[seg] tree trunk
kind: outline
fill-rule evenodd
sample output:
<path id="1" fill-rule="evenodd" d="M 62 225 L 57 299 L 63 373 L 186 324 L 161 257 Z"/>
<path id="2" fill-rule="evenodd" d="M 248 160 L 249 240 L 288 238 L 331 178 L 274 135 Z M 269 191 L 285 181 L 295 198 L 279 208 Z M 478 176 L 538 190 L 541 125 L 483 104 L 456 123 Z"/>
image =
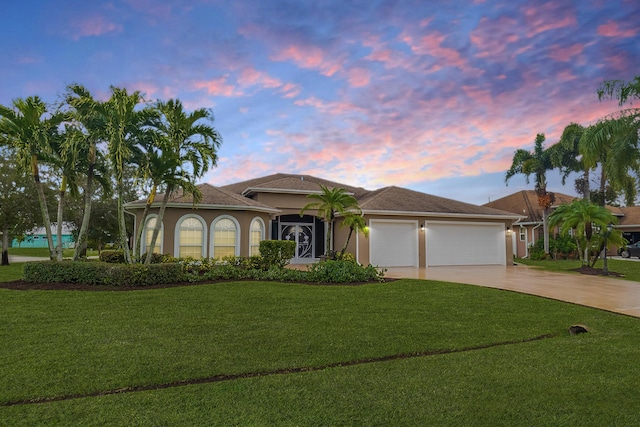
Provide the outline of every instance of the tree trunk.
<path id="1" fill-rule="evenodd" d="M 85 197 L 84 204 L 84 209 L 82 222 L 74 252 L 73 260 L 77 260 L 86 255 L 86 244 L 92 206 L 93 188 L 93 179 L 95 164 L 95 144 L 90 147 L 89 164 L 87 175 L 87 181 L 84 196 Z"/>
<path id="2" fill-rule="evenodd" d="M 123 251 L 125 263 L 130 264 L 132 263 L 131 256 L 126 228 L 126 224 L 124 215 L 124 211 L 123 192 L 122 183 L 118 183 L 118 199 L 117 203 L 118 219 L 119 233 L 120 245 Z"/>
<path id="3" fill-rule="evenodd" d="M 39 175 L 38 160 L 36 155 L 32 155 L 31 162 L 33 176 L 40 203 L 41 213 L 43 218 L 44 226 L 47 237 L 49 251 L 51 260 L 55 260 L 55 248 L 53 242 L 53 235 L 51 229 L 51 223 L 44 191 Z"/>
<path id="4" fill-rule="evenodd" d="M 350 227 L 350 230 L 348 236 L 344 245 L 340 253 L 340 258 L 341 260 L 345 253 L 351 238 L 354 231 L 354 227 Z"/>
<path id="5" fill-rule="evenodd" d="M 153 252 L 162 223 L 167 204 L 173 189 L 171 185 L 168 185 L 158 214 L 152 236 L 151 242 L 146 252 L 146 258 L 144 262 L 146 264 L 150 264 L 152 259 Z"/>
<path id="6" fill-rule="evenodd" d="M 137 236 L 135 244 L 134 255 L 141 262 L 145 262 L 142 258 L 141 242 L 143 238 L 145 221 L 151 206 L 155 200 L 156 190 L 157 186 L 153 185 L 142 215 L 137 232 Z"/>
<path id="7" fill-rule="evenodd" d="M 2 253 L 0 265 L 2 266 L 9 265 L 8 251 L 9 243 L 9 231 L 10 230 L 7 229 L 3 230 L 2 247 Z"/>
<path id="8" fill-rule="evenodd" d="M 56 248 L 56 259 L 61 262 L 63 258 L 62 231 L 64 202 L 66 190 L 66 178 L 64 175 L 62 178 L 59 196 L 57 214 L 56 237 L 57 237 Z"/>
<path id="9" fill-rule="evenodd" d="M 550 249 L 549 248 L 549 233 L 548 222 L 549 208 L 544 208 L 543 213 L 543 229 L 544 237 L 543 235 L 544 250 L 545 254 L 549 254 Z"/>

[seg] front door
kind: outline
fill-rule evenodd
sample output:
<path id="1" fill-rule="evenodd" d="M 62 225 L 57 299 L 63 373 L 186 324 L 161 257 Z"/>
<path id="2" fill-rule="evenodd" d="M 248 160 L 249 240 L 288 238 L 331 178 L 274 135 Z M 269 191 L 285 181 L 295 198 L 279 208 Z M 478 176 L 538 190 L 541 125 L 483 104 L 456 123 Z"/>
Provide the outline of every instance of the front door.
<path id="1" fill-rule="evenodd" d="M 315 259 L 314 246 L 314 241 L 313 224 L 281 224 L 281 232 L 280 239 L 294 241 L 296 242 L 296 251 L 292 262 L 297 263 L 311 262 Z"/>

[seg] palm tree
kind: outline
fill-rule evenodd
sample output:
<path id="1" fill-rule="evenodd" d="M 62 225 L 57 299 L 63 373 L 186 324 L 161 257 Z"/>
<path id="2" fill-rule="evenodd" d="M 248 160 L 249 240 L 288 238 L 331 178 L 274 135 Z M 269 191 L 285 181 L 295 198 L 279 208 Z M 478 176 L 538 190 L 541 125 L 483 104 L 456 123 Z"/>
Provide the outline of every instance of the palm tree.
<path id="1" fill-rule="evenodd" d="M 150 246 L 147 250 L 147 257 L 144 263 L 150 263 L 153 251 L 161 226 L 166 206 L 173 192 L 180 187 L 184 193 L 192 194 L 194 203 L 199 201 L 200 193 L 195 184 L 211 167 L 217 165 L 217 151 L 222 139 L 220 135 L 212 125 L 213 119 L 213 114 L 211 110 L 202 108 L 186 114 L 182 103 L 178 100 L 171 99 L 165 102 L 159 101 L 155 106 L 161 117 L 153 125 L 154 130 L 158 136 L 156 140 L 161 152 L 162 161 L 160 170 L 155 175 L 161 177 L 162 183 L 165 187 L 165 192 L 152 235 Z"/>
<path id="2" fill-rule="evenodd" d="M 50 258 L 54 259 L 55 251 L 49 213 L 42 183 L 40 179 L 40 161 L 44 159 L 49 155 L 51 142 L 58 132 L 59 125 L 66 120 L 66 116 L 58 111 L 50 112 L 46 104 L 37 95 L 24 99 L 18 98 L 13 101 L 13 109 L 0 104 L 0 139 L 17 149 L 18 165 L 25 170 L 30 170 L 36 186 L 42 216 L 47 236 Z"/>
<path id="3" fill-rule="evenodd" d="M 621 80 L 614 80 L 604 81 L 597 91 L 599 99 L 608 98 L 614 98 L 618 99 L 619 105 L 622 106 L 629 99 L 640 98 L 640 76 L 636 76 L 633 81 L 626 82 Z"/>
<path id="4" fill-rule="evenodd" d="M 554 167 L 559 168 L 562 176 L 562 185 L 565 185 L 566 181 L 570 174 L 575 172 L 584 174 L 575 180 L 575 190 L 586 200 L 590 200 L 590 169 L 585 166 L 583 159 L 580 153 L 580 142 L 584 133 L 585 128 L 581 125 L 576 123 L 571 123 L 564 129 L 559 142 L 553 145 L 548 149 L 550 153 L 552 163 Z"/>
<path id="5" fill-rule="evenodd" d="M 549 217 L 549 222 L 552 227 L 559 225 L 561 234 L 567 235 L 572 229 L 576 240 L 581 260 L 583 265 L 588 265 L 590 258 L 589 254 L 592 248 L 592 240 L 594 237 L 594 225 L 601 230 L 605 230 L 608 224 L 616 224 L 618 219 L 605 208 L 594 204 L 589 201 L 583 200 L 577 200 L 571 204 L 559 206 Z M 621 237 L 620 231 L 616 229 L 616 233 L 612 237 L 611 242 L 620 241 Z"/>
<path id="6" fill-rule="evenodd" d="M 546 172 L 554 168 L 550 151 L 544 149 L 543 144 L 545 140 L 544 134 L 537 134 L 535 141 L 534 151 L 532 152 L 522 149 L 516 150 L 510 169 L 506 172 L 505 179 L 505 185 L 515 174 L 521 174 L 525 175 L 526 184 L 529 184 L 529 176 L 534 174 L 535 189 L 538 199 L 539 206 L 543 208 L 543 229 L 544 249 L 545 253 L 549 253 L 549 233 L 547 221 L 550 208 L 555 201 L 555 197 L 553 193 L 547 191 Z"/>
<path id="7" fill-rule="evenodd" d="M 117 205 L 119 236 L 119 242 L 124 252 L 125 262 L 131 263 L 131 255 L 128 242 L 124 209 L 124 177 L 125 165 L 131 163 L 132 148 L 135 144 L 141 129 L 151 121 L 156 115 L 156 110 L 149 108 L 138 109 L 139 105 L 145 101 L 138 90 L 130 94 L 124 89 L 111 86 L 111 98 L 105 102 L 103 111 L 105 123 L 105 133 L 108 145 L 108 156 L 114 172 L 116 181 Z"/>
<path id="8" fill-rule="evenodd" d="M 341 188 L 329 188 L 320 184 L 321 192 L 307 195 L 307 198 L 312 199 L 317 201 L 309 203 L 302 208 L 300 215 L 301 217 L 307 209 L 317 209 L 319 215 L 328 225 L 326 238 L 325 255 L 331 254 L 331 246 L 333 230 L 333 223 L 337 214 L 343 215 L 347 215 L 351 212 L 359 210 L 358 202 L 353 196 Z"/>
<path id="9" fill-rule="evenodd" d="M 107 174 L 101 153 L 97 147 L 98 143 L 105 140 L 106 122 L 106 113 L 104 109 L 104 104 L 94 99 L 90 92 L 80 85 L 73 84 L 67 87 L 66 103 L 71 106 L 75 122 L 82 126 L 82 131 L 72 133 L 65 141 L 67 153 L 72 153 L 82 169 L 86 178 L 84 189 L 84 206 L 82 222 L 77 239 L 73 259 L 78 260 L 84 253 L 89 229 L 94 191 L 94 179 L 101 184 L 107 195 L 111 192 L 110 184 L 106 178 Z"/>
<path id="10" fill-rule="evenodd" d="M 362 215 L 362 211 L 358 210 L 358 212 L 351 212 L 344 216 L 341 226 L 349 226 L 349 233 L 344 245 L 340 253 L 340 259 L 343 258 L 353 233 L 362 232 L 366 238 L 369 234 L 369 230 L 366 225 L 366 221 Z"/>

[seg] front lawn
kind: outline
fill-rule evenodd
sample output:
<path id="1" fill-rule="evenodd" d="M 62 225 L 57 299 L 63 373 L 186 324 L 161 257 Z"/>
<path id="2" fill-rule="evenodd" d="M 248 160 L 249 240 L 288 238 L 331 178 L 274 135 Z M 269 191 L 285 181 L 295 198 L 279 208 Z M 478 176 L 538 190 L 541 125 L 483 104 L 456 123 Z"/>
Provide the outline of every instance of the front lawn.
<path id="1" fill-rule="evenodd" d="M 28 291 L 0 290 L 0 419 L 7 425 L 531 425 L 637 425 L 640 421 L 640 364 L 640 319 L 522 294 L 472 286 L 420 280 L 403 280 L 358 286 L 321 286 L 255 282 L 232 282 L 130 292 Z M 578 323 L 589 326 L 591 333 L 571 336 L 566 327 Z"/>
<path id="2" fill-rule="evenodd" d="M 517 258 L 515 262 L 527 265 L 538 267 L 546 270 L 555 271 L 569 272 L 580 267 L 581 265 L 580 261 L 574 260 L 560 260 L 556 261 L 552 260 L 547 260 L 535 261 L 528 259 Z M 634 281 L 640 281 L 640 262 L 615 259 L 610 258 L 607 262 L 609 271 L 622 274 L 624 279 Z M 603 267 L 603 260 L 599 259 L 593 268 L 602 269 Z"/>

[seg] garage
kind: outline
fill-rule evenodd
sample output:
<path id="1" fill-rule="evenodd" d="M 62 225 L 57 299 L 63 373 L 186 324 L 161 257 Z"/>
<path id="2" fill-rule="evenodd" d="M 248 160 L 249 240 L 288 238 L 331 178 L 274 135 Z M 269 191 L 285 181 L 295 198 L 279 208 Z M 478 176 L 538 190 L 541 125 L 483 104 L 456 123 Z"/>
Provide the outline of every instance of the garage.
<path id="1" fill-rule="evenodd" d="M 370 252 L 370 261 L 372 265 L 376 265 L 382 267 L 418 267 L 418 221 L 404 220 L 375 220 L 371 219 L 369 224 Z"/>
<path id="2" fill-rule="evenodd" d="M 500 223 L 464 222 L 426 222 L 426 252 L 427 266 L 474 265 L 506 265 L 506 253 L 504 224 Z"/>

